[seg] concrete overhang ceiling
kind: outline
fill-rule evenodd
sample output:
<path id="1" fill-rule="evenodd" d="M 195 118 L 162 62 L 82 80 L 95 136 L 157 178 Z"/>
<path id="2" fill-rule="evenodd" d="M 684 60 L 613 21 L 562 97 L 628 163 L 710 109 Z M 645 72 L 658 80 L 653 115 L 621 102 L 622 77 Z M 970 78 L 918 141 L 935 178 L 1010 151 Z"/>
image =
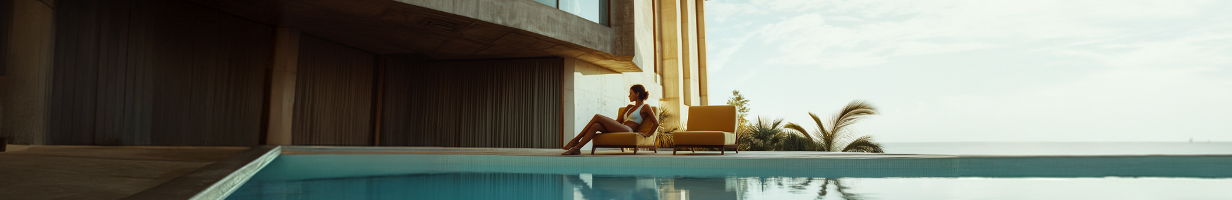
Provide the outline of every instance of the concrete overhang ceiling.
<path id="1" fill-rule="evenodd" d="M 632 57 L 622 57 L 519 29 L 496 24 L 436 10 L 390 0 L 187 0 L 260 22 L 293 28 L 300 31 L 378 54 L 417 54 L 440 60 L 545 57 L 557 56 L 579 58 L 618 71 L 641 71 L 630 61 Z"/>

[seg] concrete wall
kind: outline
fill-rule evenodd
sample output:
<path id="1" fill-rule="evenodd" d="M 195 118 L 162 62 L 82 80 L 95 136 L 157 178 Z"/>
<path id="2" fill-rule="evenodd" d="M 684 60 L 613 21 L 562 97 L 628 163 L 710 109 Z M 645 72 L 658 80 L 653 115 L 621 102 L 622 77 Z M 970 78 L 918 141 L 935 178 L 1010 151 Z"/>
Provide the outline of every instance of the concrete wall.
<path id="1" fill-rule="evenodd" d="M 613 29 L 561 10 L 530 0 L 396 0 L 400 2 L 455 14 L 497 24 L 520 29 L 576 44 L 581 46 L 619 56 L 614 46 L 615 34 Z"/>
<path id="2" fill-rule="evenodd" d="M 643 84 L 651 94 L 645 103 L 654 106 L 659 106 L 661 94 L 662 87 L 654 83 L 654 72 L 639 72 L 619 73 L 578 59 L 566 58 L 565 62 L 563 95 L 564 115 L 564 136 L 561 142 L 567 142 L 581 132 L 585 126 L 597 113 L 615 119 L 617 118 L 619 108 L 633 103 L 628 100 L 629 87 L 635 84 Z M 584 148 L 590 148 L 588 143 Z"/>
<path id="3" fill-rule="evenodd" d="M 632 2 L 632 35 L 637 40 L 631 41 L 634 45 L 632 62 L 639 66 L 646 72 L 657 73 L 656 69 L 655 42 L 656 35 L 655 30 L 654 14 L 653 0 L 636 0 Z"/>
<path id="4" fill-rule="evenodd" d="M 51 0 L 12 0 L 13 13 L 3 13 L 12 15 L 11 28 L 7 38 L 2 38 L 9 41 L 5 67 L 3 83 L 0 83 L 0 99 L 2 111 L 0 131 L 0 137 L 11 138 L 9 143 L 22 144 L 44 144 L 47 134 L 49 114 L 49 100 L 51 93 L 52 70 L 55 41 L 55 3 Z"/>

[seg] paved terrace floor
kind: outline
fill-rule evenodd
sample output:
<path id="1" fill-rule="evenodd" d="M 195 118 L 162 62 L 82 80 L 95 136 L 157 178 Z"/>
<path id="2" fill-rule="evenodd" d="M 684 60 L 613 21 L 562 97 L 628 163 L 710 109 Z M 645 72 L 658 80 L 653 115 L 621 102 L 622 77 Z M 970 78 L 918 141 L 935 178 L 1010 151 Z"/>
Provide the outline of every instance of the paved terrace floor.
<path id="1" fill-rule="evenodd" d="M 598 148 L 592 156 L 590 148 L 583 149 L 581 155 L 559 155 L 565 150 L 557 149 L 505 148 L 452 148 L 430 147 L 347 147 L 325 146 L 283 146 L 282 155 L 313 154 L 431 154 L 454 155 L 492 155 L 515 156 L 548 156 L 571 157 L 610 157 L 614 156 L 623 157 L 635 156 L 639 157 L 706 158 L 748 158 L 752 159 L 781 158 L 924 158 L 957 157 L 953 155 L 905 154 L 881 154 L 859 153 L 827 152 L 803 151 L 742 151 L 738 153 L 729 149 L 723 154 L 719 151 L 696 151 L 696 154 L 684 147 L 674 155 L 671 148 L 660 148 L 657 153 L 644 149 L 639 150 L 635 155 L 633 151 L 627 149 L 623 152 L 616 148 Z"/>
<path id="2" fill-rule="evenodd" d="M 137 147 L 91 146 L 39 146 L 9 145 L 6 152 L 0 152 L 0 199 L 120 199 L 156 186 L 220 160 L 226 159 L 249 148 L 245 147 Z"/>

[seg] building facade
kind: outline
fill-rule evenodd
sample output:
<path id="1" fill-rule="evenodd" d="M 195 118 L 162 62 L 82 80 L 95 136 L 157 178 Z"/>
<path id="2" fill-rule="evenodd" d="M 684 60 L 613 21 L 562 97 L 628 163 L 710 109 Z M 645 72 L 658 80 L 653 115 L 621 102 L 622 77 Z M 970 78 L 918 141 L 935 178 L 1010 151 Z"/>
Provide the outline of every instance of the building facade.
<path id="1" fill-rule="evenodd" d="M 308 145 L 493 147 L 551 148 L 574 136 L 594 114 L 614 116 L 617 108 L 626 105 L 629 85 L 644 84 L 652 93 L 649 102 L 671 114 L 664 127 L 682 127 L 689 106 L 707 105 L 704 18 L 704 1 L 690 0 L 14 0 L 0 3 L 0 96 L 0 136 L 15 144 L 84 145 L 191 145 L 195 146 Z"/>

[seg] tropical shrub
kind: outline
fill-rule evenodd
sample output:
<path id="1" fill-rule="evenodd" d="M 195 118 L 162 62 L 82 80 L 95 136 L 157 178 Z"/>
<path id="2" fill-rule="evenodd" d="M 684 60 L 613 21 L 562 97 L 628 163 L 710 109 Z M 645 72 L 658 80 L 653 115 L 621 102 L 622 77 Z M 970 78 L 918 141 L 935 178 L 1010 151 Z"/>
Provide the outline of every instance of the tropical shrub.
<path id="1" fill-rule="evenodd" d="M 817 141 L 819 151 L 844 152 L 853 152 L 884 153 L 881 145 L 873 140 L 872 136 L 863 136 L 855 137 L 849 127 L 865 117 L 877 114 L 876 108 L 864 101 L 856 100 L 851 102 L 829 120 L 829 126 L 820 119 L 815 113 L 809 112 L 810 117 L 814 120 L 818 128 L 811 132 L 807 131 L 800 125 L 793 123 L 787 123 L 786 128 L 812 138 L 809 139 Z"/>

